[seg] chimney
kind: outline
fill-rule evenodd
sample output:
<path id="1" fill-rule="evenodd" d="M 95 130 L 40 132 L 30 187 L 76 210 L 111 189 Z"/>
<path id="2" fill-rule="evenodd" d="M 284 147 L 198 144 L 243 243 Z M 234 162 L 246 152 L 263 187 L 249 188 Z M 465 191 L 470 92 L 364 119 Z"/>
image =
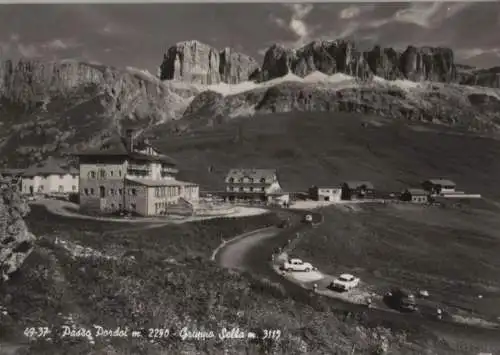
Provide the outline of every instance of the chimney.
<path id="1" fill-rule="evenodd" d="M 131 129 L 127 129 L 126 132 L 126 137 L 127 149 L 130 151 L 128 152 L 133 152 L 134 150 L 134 143 L 133 130 Z"/>

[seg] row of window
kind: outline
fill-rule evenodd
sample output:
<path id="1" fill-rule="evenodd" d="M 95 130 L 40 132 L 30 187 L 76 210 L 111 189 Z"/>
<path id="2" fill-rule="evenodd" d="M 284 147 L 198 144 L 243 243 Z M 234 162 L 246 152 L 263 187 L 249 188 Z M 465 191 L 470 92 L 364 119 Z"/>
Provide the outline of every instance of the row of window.
<path id="1" fill-rule="evenodd" d="M 117 195 L 122 196 L 123 194 L 123 190 L 122 188 L 116 189 L 113 188 L 109 189 L 108 193 L 106 192 L 106 188 L 100 185 L 99 190 L 99 194 L 102 199 L 108 195 L 110 196 Z M 94 188 L 84 188 L 83 190 L 85 195 L 89 196 L 95 195 L 95 191 Z M 128 189 L 128 195 L 137 195 L 137 190 L 134 188 L 130 188 L 132 189 Z"/>
<path id="2" fill-rule="evenodd" d="M 88 176 L 91 179 L 96 179 L 98 175 L 99 179 L 106 179 L 107 175 L 107 174 L 106 170 L 102 169 L 99 169 L 98 172 L 94 171 L 89 171 Z M 122 171 L 120 170 L 118 170 L 118 177 L 121 177 L 122 175 Z M 114 177 L 114 172 L 112 171 L 109 172 L 110 177 Z"/>
<path id="3" fill-rule="evenodd" d="M 167 202 L 157 202 L 159 203 L 155 203 L 155 211 L 158 212 L 159 210 L 166 209 L 167 205 L 169 205 L 169 203 Z"/>
<path id="4" fill-rule="evenodd" d="M 28 192 L 33 193 L 34 191 L 34 187 L 32 186 L 25 186 L 25 191 Z M 64 186 L 63 185 L 59 185 L 58 188 L 58 192 L 62 193 L 65 192 Z M 37 189 L 37 192 L 43 192 L 44 190 L 44 185 L 39 185 Z M 76 185 L 72 185 L 72 191 L 76 193 L 77 189 Z"/>
<path id="5" fill-rule="evenodd" d="M 65 179 L 63 178 L 67 175 L 69 175 L 73 178 L 71 179 L 77 179 L 78 177 L 78 175 L 74 174 L 60 174 L 58 175 L 60 179 Z M 37 175 L 43 180 L 49 179 L 48 178 L 53 175 L 48 174 L 50 175 Z M 28 177 L 23 177 L 24 180 L 32 180 L 35 178 L 30 176 Z"/>
<path id="6" fill-rule="evenodd" d="M 228 187 L 228 191 L 238 191 L 242 192 L 246 191 L 253 192 L 265 192 L 265 187 L 260 188 L 248 187 Z"/>
<path id="7" fill-rule="evenodd" d="M 180 187 L 178 186 L 170 186 L 166 187 L 156 187 L 155 190 L 155 197 L 172 197 L 180 195 Z"/>
<path id="8" fill-rule="evenodd" d="M 136 205 L 135 203 L 131 203 L 130 206 L 130 210 L 136 210 Z M 110 206 L 111 211 L 116 210 L 116 206 L 113 202 Z M 118 210 L 121 211 L 123 206 L 121 203 L 119 204 L 118 205 Z"/>
<path id="9" fill-rule="evenodd" d="M 241 183 L 252 183 L 257 182 L 257 181 L 254 180 L 256 179 L 250 178 L 244 177 L 246 178 L 233 179 L 235 178 L 229 178 L 229 182 L 232 183 L 236 182 Z M 265 183 L 266 181 L 265 177 L 258 180 L 259 183 Z"/>

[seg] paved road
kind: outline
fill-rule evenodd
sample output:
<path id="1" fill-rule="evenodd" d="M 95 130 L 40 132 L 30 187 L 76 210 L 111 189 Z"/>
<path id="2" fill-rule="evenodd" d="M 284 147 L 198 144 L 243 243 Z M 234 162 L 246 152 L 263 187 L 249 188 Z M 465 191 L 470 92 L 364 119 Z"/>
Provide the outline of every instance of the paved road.
<path id="1" fill-rule="evenodd" d="M 300 302 L 310 304 L 315 302 L 320 297 L 335 309 L 340 317 L 347 312 L 358 314 L 363 314 L 364 319 L 369 323 L 390 324 L 403 329 L 414 329 L 420 327 L 433 332 L 449 336 L 466 338 L 487 343 L 500 348 L 500 330 L 482 328 L 427 318 L 417 314 L 403 314 L 398 312 L 374 309 L 367 310 L 366 306 L 353 304 L 340 300 L 311 294 L 311 292 L 277 274 L 270 265 L 270 258 L 272 251 L 285 245 L 296 233 L 312 227 L 301 223 L 286 229 L 272 228 L 254 233 L 230 243 L 221 248 L 215 259 L 222 267 L 244 270 L 282 284 L 290 297 Z M 313 222 L 321 222 L 322 216 L 318 213 L 313 213 Z M 306 211 L 290 211 L 290 213 L 302 213 Z"/>

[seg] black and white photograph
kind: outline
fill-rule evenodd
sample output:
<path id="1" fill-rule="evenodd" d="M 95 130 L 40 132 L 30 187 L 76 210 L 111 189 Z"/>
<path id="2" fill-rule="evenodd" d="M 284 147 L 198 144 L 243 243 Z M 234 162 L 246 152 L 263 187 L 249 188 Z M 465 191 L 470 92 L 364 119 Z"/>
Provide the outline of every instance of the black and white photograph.
<path id="1" fill-rule="evenodd" d="M 179 3 L 0 3 L 0 355 L 239 355 L 500 355 L 500 2 L 271 2 L 198 2 Z"/>

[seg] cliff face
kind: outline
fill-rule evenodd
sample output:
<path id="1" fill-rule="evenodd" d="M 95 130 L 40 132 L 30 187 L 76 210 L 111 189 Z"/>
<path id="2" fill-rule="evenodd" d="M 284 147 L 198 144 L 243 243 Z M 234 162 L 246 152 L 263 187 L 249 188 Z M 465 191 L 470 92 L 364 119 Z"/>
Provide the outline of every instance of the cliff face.
<path id="1" fill-rule="evenodd" d="M 169 83 L 164 83 L 150 74 L 133 68 L 120 69 L 75 61 L 49 62 L 29 60 L 22 60 L 15 63 L 8 61 L 0 62 L 0 141 L 1 159 L 8 164 L 20 158 L 37 160 L 40 155 L 49 155 L 56 151 L 83 147 L 91 141 L 100 139 L 100 134 L 109 131 L 120 130 L 124 123 L 138 129 L 179 117 L 189 102 L 189 98 L 198 93 L 198 89 L 189 86 L 177 87 Z"/>
<path id="2" fill-rule="evenodd" d="M 222 82 L 233 84 L 248 80 L 250 76 L 258 67 L 258 63 L 252 58 L 246 55 L 240 53 L 234 52 L 230 49 L 226 48 L 220 52 L 214 48 L 198 41 L 185 41 L 177 44 L 169 48 L 165 54 L 160 69 L 160 78 L 163 80 L 178 80 L 191 83 L 211 85 Z"/>
<path id="3" fill-rule="evenodd" d="M 315 41 L 297 50 L 291 50 L 279 45 L 274 45 L 266 52 L 262 68 L 260 80 L 265 81 L 282 76 L 290 72 L 300 77 L 304 77 L 312 72 L 317 71 L 330 75 L 337 73 L 341 73 L 365 79 L 375 75 L 389 80 L 400 79 L 407 79 L 415 81 L 426 80 L 430 81 L 451 82 L 456 79 L 453 51 L 446 48 L 435 48 L 425 47 L 419 48 L 410 46 L 403 52 L 399 52 L 391 48 L 383 48 L 377 46 L 368 51 L 361 51 L 357 49 L 355 43 L 350 41 Z"/>
<path id="4" fill-rule="evenodd" d="M 29 211 L 29 207 L 12 188 L 12 187 L 6 184 L 2 184 L 0 188 L 0 282 L 7 281 L 12 273 L 19 269 L 24 261 L 33 250 L 33 243 L 35 240 L 35 236 L 29 232 L 23 218 Z"/>

